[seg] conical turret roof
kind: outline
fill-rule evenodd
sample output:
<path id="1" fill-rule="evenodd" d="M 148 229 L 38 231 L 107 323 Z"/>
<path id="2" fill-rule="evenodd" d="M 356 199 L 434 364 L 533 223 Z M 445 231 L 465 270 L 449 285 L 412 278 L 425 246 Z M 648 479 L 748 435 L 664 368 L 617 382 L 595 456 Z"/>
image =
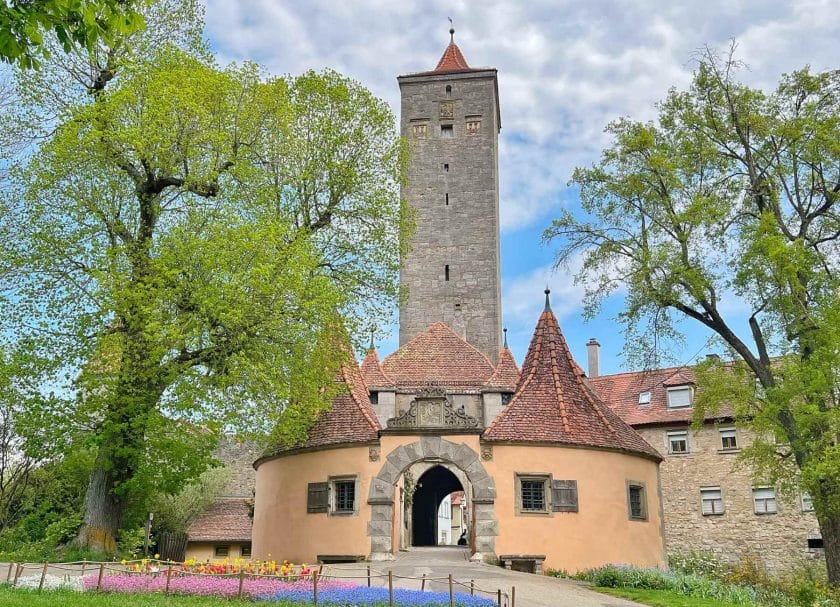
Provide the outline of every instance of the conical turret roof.
<path id="1" fill-rule="evenodd" d="M 377 389 L 395 389 L 395 382 L 387 376 L 382 369 L 376 349 L 372 346 L 368 349 L 361 366 L 361 374 L 367 387 L 372 390 Z"/>
<path id="2" fill-rule="evenodd" d="M 500 352 L 497 365 L 492 375 L 485 385 L 485 389 L 499 389 L 506 392 L 513 392 L 517 385 L 519 379 L 520 373 L 513 355 L 509 348 L 506 345 Z"/>
<path id="3" fill-rule="evenodd" d="M 453 39 L 446 48 L 437 65 L 433 71 L 438 72 L 466 71 L 471 69 L 467 63 L 461 51 Z"/>
<path id="4" fill-rule="evenodd" d="M 491 441 L 552 443 L 587 446 L 633 452 L 657 460 L 661 459 L 657 452 L 634 430 L 624 422 L 588 388 L 577 370 L 570 351 L 546 298 L 546 307 L 539 319 L 524 362 L 513 398 L 483 434 L 484 439 Z"/>

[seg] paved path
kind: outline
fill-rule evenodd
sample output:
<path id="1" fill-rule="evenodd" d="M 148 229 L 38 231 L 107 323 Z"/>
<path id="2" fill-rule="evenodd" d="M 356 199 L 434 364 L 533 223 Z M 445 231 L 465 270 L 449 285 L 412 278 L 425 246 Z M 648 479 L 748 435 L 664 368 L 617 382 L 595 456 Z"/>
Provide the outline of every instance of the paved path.
<path id="1" fill-rule="evenodd" d="M 454 579 L 467 582 L 474 579 L 476 588 L 490 590 L 495 599 L 497 588 L 508 594 L 515 585 L 515 607 L 641 607 L 637 603 L 594 592 L 585 586 L 573 581 L 512 571 L 499 567 L 469 561 L 469 551 L 458 547 L 439 547 L 435 548 L 413 548 L 408 551 L 399 553 L 394 561 L 372 563 L 371 568 L 376 571 L 393 572 L 395 586 L 416 589 L 420 589 L 420 581 L 415 579 L 402 579 L 401 576 L 418 578 L 425 574 L 429 578 L 446 578 L 451 573 Z M 335 575 L 354 575 L 365 576 L 364 566 L 352 565 L 329 565 Z M 448 582 L 427 582 L 426 589 L 448 591 Z M 374 585 L 387 585 L 384 580 L 374 581 Z M 466 588 L 456 586 L 456 591 L 469 592 Z M 353 580 L 364 584 L 365 580 Z"/>

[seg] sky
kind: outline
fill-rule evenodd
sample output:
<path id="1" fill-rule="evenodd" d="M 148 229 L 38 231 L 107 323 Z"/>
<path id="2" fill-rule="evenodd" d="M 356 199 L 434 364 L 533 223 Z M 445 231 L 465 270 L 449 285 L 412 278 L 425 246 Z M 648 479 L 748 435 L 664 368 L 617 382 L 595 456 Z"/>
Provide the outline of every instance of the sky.
<path id="1" fill-rule="evenodd" d="M 748 65 L 741 78 L 751 85 L 772 90 L 782 74 L 809 64 L 814 70 L 837 69 L 840 56 L 840 16 L 835 0 L 779 1 L 578 1 L 352 0 L 206 0 L 206 35 L 221 62 L 255 60 L 273 74 L 298 73 L 310 69 L 332 68 L 355 79 L 389 103 L 396 116 L 399 112 L 398 74 L 433 69 L 449 41 L 449 16 L 454 20 L 455 39 L 470 66 L 498 68 L 502 129 L 500 135 L 500 191 L 503 325 L 507 327 L 511 349 L 520 365 L 542 306 L 544 287 L 552 289 L 552 306 L 577 361 L 586 362 L 586 340 L 595 336 L 601 344 L 601 373 L 614 373 L 631 368 L 623 356 L 624 338 L 613 319 L 622 304 L 620 292 L 608 300 L 599 316 L 586 321 L 582 314 L 583 285 L 576 285 L 568 271 L 552 271 L 553 247 L 542 245 L 540 235 L 561 207 L 580 208 L 577 193 L 566 185 L 575 166 L 591 166 L 610 142 L 602 130 L 612 120 L 624 116 L 643 121 L 656 117 L 656 102 L 664 98 L 671 87 L 684 88 L 689 84 L 698 50 L 705 46 L 723 50 L 735 39 L 738 57 Z M 704 331 L 690 323 L 682 323 L 687 339 L 669 349 L 672 360 L 687 365 L 714 349 Z M 396 324 L 390 335 L 377 343 L 381 355 L 397 347 Z M 732 301 L 728 311 L 743 330 L 745 311 Z"/>

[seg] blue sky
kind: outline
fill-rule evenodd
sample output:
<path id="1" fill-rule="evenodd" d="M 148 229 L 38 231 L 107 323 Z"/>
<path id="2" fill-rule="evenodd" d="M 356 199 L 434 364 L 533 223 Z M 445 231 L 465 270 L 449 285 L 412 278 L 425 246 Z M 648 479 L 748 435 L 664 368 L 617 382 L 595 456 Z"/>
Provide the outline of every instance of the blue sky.
<path id="1" fill-rule="evenodd" d="M 578 207 L 576 193 L 566 185 L 574 167 L 593 164 L 608 142 L 602 128 L 620 115 L 647 121 L 655 116 L 655 104 L 673 86 L 681 89 L 689 83 L 697 50 L 704 45 L 723 49 L 733 37 L 738 41 L 738 55 L 749 67 L 742 77 L 752 85 L 772 89 L 782 73 L 810 64 L 814 70 L 836 68 L 840 51 L 840 14 L 831 0 L 738 2 L 731 0 L 653 2 L 497 1 L 323 0 L 296 2 L 284 0 L 206 0 L 207 34 L 220 61 L 255 59 L 276 75 L 330 67 L 356 79 L 399 110 L 398 74 L 432 69 L 449 40 L 447 16 L 455 20 L 456 40 L 470 65 L 498 67 L 502 121 L 500 153 L 503 319 L 509 330 L 510 344 L 520 365 L 542 305 L 545 285 L 551 287 L 553 307 L 577 360 L 585 362 L 585 341 L 594 335 L 602 345 L 602 374 L 627 369 L 621 354 L 625 342 L 612 318 L 621 305 L 620 295 L 612 298 L 599 316 L 586 322 L 582 316 L 582 287 L 574 285 L 569 274 L 551 271 L 553 250 L 540 244 L 540 235 L 560 206 Z M 692 323 L 685 323 L 686 342 L 671 349 L 673 359 L 687 363 L 706 352 L 707 335 Z M 396 331 L 378 344 L 381 355 L 391 352 L 397 344 Z M 728 311 L 743 328 L 744 311 L 733 301 Z"/>

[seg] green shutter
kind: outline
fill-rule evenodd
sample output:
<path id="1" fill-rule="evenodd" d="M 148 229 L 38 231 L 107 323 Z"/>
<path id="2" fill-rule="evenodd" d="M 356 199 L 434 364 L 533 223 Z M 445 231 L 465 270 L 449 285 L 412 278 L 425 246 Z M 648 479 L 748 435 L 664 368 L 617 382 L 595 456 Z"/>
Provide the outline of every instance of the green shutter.
<path id="1" fill-rule="evenodd" d="M 578 512 L 578 502 L 577 485 L 576 480 L 552 480 L 552 510 L 556 512 Z"/>
<path id="2" fill-rule="evenodd" d="M 308 483 L 308 490 L 307 513 L 327 513 L 329 500 L 328 495 L 329 484 L 325 481 L 320 483 Z"/>

